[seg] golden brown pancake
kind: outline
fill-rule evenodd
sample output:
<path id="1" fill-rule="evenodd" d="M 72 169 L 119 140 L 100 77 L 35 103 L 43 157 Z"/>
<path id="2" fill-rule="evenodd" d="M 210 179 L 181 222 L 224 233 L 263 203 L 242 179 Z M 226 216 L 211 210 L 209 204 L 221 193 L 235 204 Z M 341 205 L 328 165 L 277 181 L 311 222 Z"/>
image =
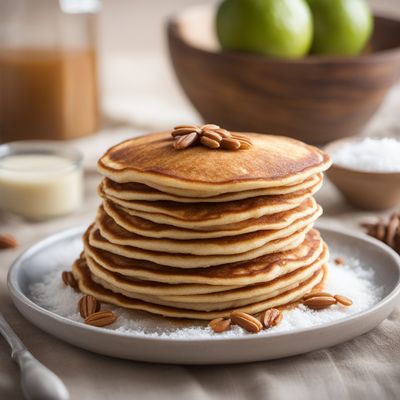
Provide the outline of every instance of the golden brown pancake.
<path id="1" fill-rule="evenodd" d="M 90 246 L 88 230 L 83 237 L 85 254 L 97 262 L 101 267 L 118 274 L 138 280 L 148 280 L 152 283 L 158 282 L 170 284 L 188 284 L 193 283 L 224 286 L 241 286 L 265 282 L 314 262 L 323 252 L 327 252 L 327 247 L 323 243 L 317 230 L 312 229 L 301 244 L 292 250 L 270 254 L 248 261 L 227 264 L 206 268 L 190 268 L 186 269 L 170 267 L 143 260 L 139 260 L 125 257 Z"/>
<path id="2" fill-rule="evenodd" d="M 308 178 L 304 181 L 293 185 L 258 189 L 254 190 L 222 194 L 220 195 L 208 197 L 187 197 L 175 195 L 159 190 L 153 188 L 140 183 L 121 183 L 115 182 L 107 178 L 103 179 L 100 185 L 100 191 L 107 195 L 123 200 L 166 201 L 172 201 L 184 203 L 203 202 L 222 202 L 238 200 L 269 195 L 279 195 L 291 193 L 306 189 L 315 185 L 323 179 L 323 174 L 319 173 Z"/>
<path id="3" fill-rule="evenodd" d="M 295 248 L 303 242 L 307 233 L 312 228 L 312 224 L 287 237 L 274 240 L 261 247 L 243 253 L 231 255 L 208 255 L 204 256 L 185 254 L 178 254 L 152 251 L 130 246 L 118 245 L 109 241 L 102 236 L 97 226 L 90 229 L 89 239 L 89 243 L 94 247 L 109 251 L 115 254 L 121 255 L 126 257 L 150 261 L 158 264 L 181 268 L 206 268 L 211 266 L 248 260 L 259 257 L 264 255 Z"/>
<path id="4" fill-rule="evenodd" d="M 131 215 L 137 216 L 151 221 L 157 223 L 192 229 L 195 229 L 235 223 L 250 219 L 259 218 L 265 215 L 269 215 L 296 208 L 307 199 L 320 189 L 322 182 L 310 188 L 297 192 L 284 195 L 268 196 L 264 196 L 222 203 L 213 203 L 211 206 L 207 203 L 191 203 L 183 205 L 179 203 L 168 201 L 151 202 L 139 201 L 127 201 L 108 196 L 107 199 L 123 207 L 125 211 Z M 105 193 L 100 193 L 101 197 L 105 197 Z"/>
<path id="5" fill-rule="evenodd" d="M 107 289 L 93 281 L 85 260 L 80 259 L 75 262 L 72 269 L 75 279 L 77 279 L 79 288 L 83 293 L 92 295 L 100 301 L 105 302 L 129 309 L 145 311 L 155 314 L 171 317 L 208 320 L 220 317 L 228 317 L 233 309 L 220 310 L 208 312 L 204 311 L 187 310 L 179 308 L 159 305 L 144 301 L 130 298 Z M 311 277 L 297 286 L 275 297 L 234 309 L 252 314 L 256 314 L 270 308 L 289 304 L 301 298 L 315 287 L 323 282 L 326 271 L 325 267 L 315 272 Z"/>
<path id="6" fill-rule="evenodd" d="M 121 282 L 117 282 L 117 285 L 104 280 L 97 275 L 91 274 L 91 279 L 105 288 L 111 290 L 115 293 L 119 293 L 129 298 L 141 300 L 160 305 L 198 311 L 210 311 L 221 310 L 229 308 L 237 308 L 272 298 L 297 287 L 312 276 L 315 272 L 321 269 L 322 263 L 309 266 L 307 266 L 297 270 L 290 274 L 278 278 L 273 281 L 260 285 L 256 288 L 250 287 L 245 287 L 229 291 L 210 294 L 189 295 L 175 296 L 154 296 L 128 291 L 120 287 Z"/>
<path id="7" fill-rule="evenodd" d="M 209 239 L 227 236 L 231 236 L 263 230 L 276 229 L 281 229 L 290 225 L 300 218 L 306 217 L 311 215 L 318 211 L 319 207 L 313 198 L 307 199 L 296 208 L 278 213 L 263 216 L 263 217 L 241 221 L 236 223 L 218 226 L 198 228 L 198 230 L 182 228 L 178 228 L 170 225 L 160 224 L 129 214 L 128 210 L 107 200 L 103 201 L 104 211 L 118 224 L 130 232 L 147 237 L 176 239 L 180 240 L 199 239 Z"/>
<path id="8" fill-rule="evenodd" d="M 200 303 L 206 306 L 208 310 L 227 308 L 246 304 L 243 302 L 226 304 L 226 302 L 236 302 L 245 299 L 250 303 L 275 296 L 281 292 L 286 291 L 289 286 L 294 287 L 311 276 L 314 272 L 320 268 L 327 262 L 328 254 L 327 249 L 312 263 L 296 269 L 287 273 L 282 268 L 282 274 L 272 280 L 252 285 L 245 285 L 240 287 L 232 286 L 227 286 L 224 291 L 219 285 L 214 291 L 212 285 L 172 285 L 160 284 L 152 286 L 149 282 L 133 280 L 103 268 L 86 254 L 85 259 L 94 281 L 111 290 L 129 297 L 164 305 L 175 306 L 182 308 L 196 309 L 195 303 Z M 183 303 L 185 304 L 179 305 L 175 303 Z"/>
<path id="9" fill-rule="evenodd" d="M 240 310 L 254 315 L 266 309 L 296 304 L 304 294 L 316 288 L 321 289 L 327 272 L 328 248 L 312 225 L 323 211 L 312 197 L 322 185 L 323 173 L 331 163 L 329 156 L 315 147 L 285 137 L 249 133 L 252 144 L 249 150 L 231 151 L 223 149 L 213 150 L 197 144 L 182 151 L 174 149 L 170 131 L 135 138 L 116 145 L 107 151 L 97 164 L 104 177 L 97 191 L 103 200 L 94 222 L 83 236 L 84 250 L 73 266 L 73 273 L 82 292 L 93 295 L 99 300 L 127 308 L 171 317 L 210 320 L 219 317 L 227 317 L 234 310 Z"/>
<path id="10" fill-rule="evenodd" d="M 87 265 L 92 274 L 116 286 L 122 285 L 121 287 L 132 292 L 152 296 L 183 295 L 192 295 L 218 292 L 233 289 L 241 286 L 229 285 L 226 286 L 222 285 L 198 284 L 179 284 L 163 283 L 138 279 L 134 279 L 116 272 L 112 272 L 108 269 L 104 268 L 86 251 L 84 255 Z"/>
<path id="11" fill-rule="evenodd" d="M 278 239 L 285 238 L 313 224 L 318 217 L 322 214 L 322 210 L 319 206 L 313 214 L 298 219 L 288 226 L 284 228 L 273 230 L 259 230 L 254 232 L 231 236 L 208 239 L 195 239 L 181 240 L 161 238 L 151 238 L 139 235 L 128 231 L 114 221 L 110 216 L 105 213 L 103 207 L 99 207 L 96 219 L 97 225 L 102 237 L 114 244 L 125 246 L 129 246 L 152 251 L 179 254 L 185 254 L 205 256 L 210 255 L 230 255 L 244 253 L 258 248 Z"/>
<path id="12" fill-rule="evenodd" d="M 179 152 L 173 148 L 170 132 L 163 132 L 150 135 L 143 136 L 128 140 L 109 149 L 98 162 L 98 168 L 101 174 L 116 182 L 138 182 L 154 188 L 162 186 L 164 191 L 176 195 L 175 189 L 182 189 L 202 194 L 206 197 L 226 193 L 290 185 L 301 182 L 311 176 L 326 170 L 331 165 L 331 160 L 327 154 L 312 146 L 307 145 L 294 139 L 279 136 L 248 133 L 253 143 L 252 149 L 236 152 L 224 150 L 213 151 L 202 146 L 195 146 Z"/>

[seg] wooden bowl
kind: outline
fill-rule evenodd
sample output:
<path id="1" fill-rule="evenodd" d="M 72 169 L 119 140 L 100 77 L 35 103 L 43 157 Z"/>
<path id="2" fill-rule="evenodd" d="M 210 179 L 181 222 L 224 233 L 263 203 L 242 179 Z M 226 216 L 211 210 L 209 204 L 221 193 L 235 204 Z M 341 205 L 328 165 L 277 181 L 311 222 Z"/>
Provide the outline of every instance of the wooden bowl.
<path id="1" fill-rule="evenodd" d="M 350 203 L 357 207 L 368 210 L 383 210 L 392 208 L 400 205 L 400 172 L 382 173 L 384 172 L 368 172 L 345 167 L 334 163 L 327 172 L 327 175 L 330 180 L 338 189 Z M 350 141 L 359 141 L 363 138 L 353 138 L 349 139 L 343 139 L 332 142 L 326 146 L 324 150 L 330 155 L 334 154 L 335 150 L 344 144 Z"/>
<path id="2" fill-rule="evenodd" d="M 168 39 L 170 55 L 178 79 L 186 95 L 206 122 L 218 124 L 230 130 L 276 133 L 291 136 L 310 143 L 323 144 L 338 138 L 354 135 L 360 132 L 380 105 L 389 89 L 400 78 L 400 21 L 375 16 L 375 31 L 366 53 L 356 57 L 341 57 L 311 56 L 296 60 L 275 59 L 264 56 L 238 52 L 219 51 L 213 28 L 215 9 L 209 6 L 199 6 L 190 8 L 174 17 L 168 22 Z"/>

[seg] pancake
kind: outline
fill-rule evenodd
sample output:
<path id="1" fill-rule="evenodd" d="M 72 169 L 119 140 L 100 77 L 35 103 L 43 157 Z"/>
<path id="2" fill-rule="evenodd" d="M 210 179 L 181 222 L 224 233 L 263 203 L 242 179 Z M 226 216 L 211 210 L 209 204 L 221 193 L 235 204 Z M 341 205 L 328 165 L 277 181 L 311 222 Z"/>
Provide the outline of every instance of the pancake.
<path id="1" fill-rule="evenodd" d="M 318 217 L 322 214 L 322 209 L 318 206 L 317 210 L 311 215 L 300 218 L 287 227 L 275 230 L 261 230 L 254 232 L 233 236 L 222 237 L 209 239 L 201 239 L 181 240 L 161 238 L 150 238 L 132 233 L 126 230 L 115 222 L 111 217 L 107 215 L 102 207 L 99 208 L 96 219 L 97 225 L 102 237 L 114 244 L 135 247 L 147 250 L 177 254 L 187 254 L 204 256 L 211 255 L 228 255 L 244 253 L 258 248 L 278 239 L 285 238 L 313 224 Z"/>
<path id="2" fill-rule="evenodd" d="M 331 161 L 328 155 L 315 147 L 307 145 L 294 139 L 280 136 L 248 133 L 253 145 L 249 150 L 235 152 L 224 150 L 213 151 L 202 146 L 194 146 L 179 152 L 173 148 L 170 132 L 162 132 L 128 140 L 109 149 L 99 160 L 98 167 L 100 173 L 114 181 L 120 183 L 133 182 L 142 183 L 154 188 L 161 185 L 166 193 L 177 194 L 175 189 L 183 189 L 195 193 L 194 197 L 198 197 L 199 192 L 204 197 L 226 193 L 289 185 L 302 182 L 311 176 L 326 170 L 330 166 Z"/>
<path id="3" fill-rule="evenodd" d="M 121 183 L 115 182 L 107 178 L 103 179 L 100 185 L 100 190 L 107 196 L 111 196 L 123 200 L 168 201 L 172 201 L 184 203 L 203 202 L 222 202 L 238 200 L 269 195 L 279 195 L 291 193 L 306 189 L 315 185 L 323 179 L 322 172 L 308 178 L 304 181 L 293 185 L 264 188 L 253 190 L 223 194 L 210 197 L 187 197 L 170 194 L 164 191 L 158 190 L 140 183 Z"/>
<path id="4" fill-rule="evenodd" d="M 89 254 L 85 252 L 85 257 L 87 265 L 92 274 L 116 286 L 120 286 L 126 290 L 141 294 L 157 296 L 178 295 L 192 295 L 210 293 L 228 290 L 241 287 L 237 285 L 228 285 L 192 284 L 177 284 L 163 283 L 143 280 L 135 279 L 113 272 L 103 267 Z"/>
<path id="5" fill-rule="evenodd" d="M 146 219 L 159 224 L 163 224 L 192 229 L 230 224 L 250 219 L 259 218 L 265 215 L 269 215 L 296 208 L 307 199 L 320 189 L 322 181 L 312 187 L 301 191 L 284 195 L 268 196 L 264 196 L 222 203 L 215 203 L 211 206 L 207 203 L 191 203 L 183 205 L 179 203 L 168 201 L 151 202 L 139 201 L 127 201 L 108 196 L 107 199 L 123 207 L 127 213 Z M 104 199 L 105 193 L 99 193 Z"/>
<path id="6" fill-rule="evenodd" d="M 131 233 L 148 237 L 157 238 L 163 238 L 183 240 L 196 239 L 209 239 L 227 236 L 233 236 L 263 230 L 282 229 L 292 224 L 299 219 L 312 215 L 320 208 L 313 198 L 309 198 L 294 209 L 273 214 L 254 219 L 250 219 L 231 224 L 205 228 L 198 230 L 182 228 L 177 228 L 173 226 L 164 224 L 158 224 L 140 217 L 130 215 L 127 210 L 107 200 L 103 201 L 104 211 L 119 225 Z"/>
<path id="7" fill-rule="evenodd" d="M 210 307 L 210 303 L 214 303 L 216 308 L 226 308 L 236 306 L 234 305 L 229 305 L 221 307 L 226 301 L 236 301 L 242 299 L 253 299 L 257 297 L 269 295 L 271 297 L 277 295 L 277 291 L 304 280 L 311 276 L 314 272 L 327 262 L 328 256 L 327 248 L 326 247 L 319 257 L 310 264 L 286 273 L 284 268 L 281 270 L 281 274 L 272 280 L 263 282 L 257 284 L 240 286 L 226 286 L 224 291 L 222 286 L 216 286 L 214 292 L 212 285 L 181 285 L 156 284 L 153 288 L 149 282 L 132 280 L 122 275 L 114 273 L 108 270 L 103 268 L 89 256 L 85 254 L 85 258 L 93 280 L 105 287 L 117 293 L 123 294 L 126 296 L 165 305 L 172 305 L 173 302 L 186 304 L 179 307 L 183 308 L 191 308 L 195 309 L 193 303 L 206 303 Z M 157 297 L 160 301 L 156 300 L 151 298 Z"/>
<path id="8" fill-rule="evenodd" d="M 285 238 L 273 240 L 265 245 L 246 252 L 232 255 L 204 255 L 204 256 L 185 254 L 178 254 L 146 250 L 135 247 L 115 244 L 109 241 L 102 236 L 97 226 L 90 227 L 89 240 L 90 245 L 97 248 L 109 251 L 115 254 L 131 258 L 150 261 L 158 264 L 180 268 L 205 268 L 216 265 L 220 265 L 235 262 L 250 260 L 264 255 L 295 248 L 303 242 L 308 231 L 312 229 L 312 225 L 310 225 Z"/>
<path id="9" fill-rule="evenodd" d="M 107 289 L 96 283 L 91 279 L 91 275 L 85 261 L 81 259 L 76 261 L 73 266 L 72 271 L 77 282 L 81 292 L 92 295 L 100 301 L 108 303 L 128 309 L 144 311 L 168 317 L 208 320 L 221 317 L 228 317 L 233 310 L 231 309 L 207 312 L 203 311 L 187 310 L 174 307 L 163 306 L 140 300 L 130 298 Z M 315 272 L 311 277 L 294 288 L 269 299 L 234 309 L 252 314 L 256 314 L 270 308 L 282 306 L 298 300 L 317 286 L 322 288 L 324 277 L 326 273 L 326 268 L 324 267 Z"/>
<path id="10" fill-rule="evenodd" d="M 83 238 L 85 253 L 87 257 L 92 259 L 103 268 L 115 273 L 138 280 L 149 280 L 154 283 L 158 282 L 172 284 L 188 284 L 193 283 L 223 286 L 243 286 L 268 281 L 306 265 L 313 263 L 327 248 L 321 239 L 318 230 L 312 229 L 301 244 L 294 249 L 267 255 L 252 260 L 205 268 L 190 268 L 186 269 L 169 267 L 142 260 L 133 259 L 117 255 L 110 252 L 92 247 L 89 242 L 89 231 L 86 232 Z"/>
<path id="11" fill-rule="evenodd" d="M 154 304 L 191 310 L 200 311 L 210 311 L 221 310 L 229 308 L 235 308 L 262 301 L 275 297 L 291 289 L 295 288 L 303 282 L 310 278 L 315 272 L 321 269 L 322 263 L 317 264 L 305 267 L 297 270 L 290 274 L 278 278 L 273 281 L 267 283 L 261 284 L 256 288 L 250 287 L 244 287 L 233 291 L 199 295 L 169 296 L 151 296 L 125 290 L 118 285 L 120 282 L 116 285 L 104 280 L 96 275 L 91 274 L 91 279 L 105 288 L 111 290 L 115 293 L 119 293 L 130 298 L 146 301 Z"/>
<path id="12" fill-rule="evenodd" d="M 88 228 L 83 237 L 84 250 L 73 266 L 73 272 L 82 293 L 93 295 L 100 301 L 131 309 L 170 317 L 208 320 L 219 317 L 226 317 L 236 309 L 254 315 L 272 307 L 285 308 L 297 303 L 305 294 L 316 288 L 322 288 L 327 271 L 328 248 L 312 225 L 323 212 L 312 196 L 322 187 L 323 173 L 331 164 L 329 156 L 317 148 L 289 138 L 271 135 L 247 134 L 253 143 L 249 149 L 237 151 L 221 149 L 215 150 L 196 144 L 181 151 L 174 148 L 170 130 L 128 140 L 109 149 L 98 162 L 98 170 L 104 176 L 97 190 L 102 201 L 93 224 Z"/>

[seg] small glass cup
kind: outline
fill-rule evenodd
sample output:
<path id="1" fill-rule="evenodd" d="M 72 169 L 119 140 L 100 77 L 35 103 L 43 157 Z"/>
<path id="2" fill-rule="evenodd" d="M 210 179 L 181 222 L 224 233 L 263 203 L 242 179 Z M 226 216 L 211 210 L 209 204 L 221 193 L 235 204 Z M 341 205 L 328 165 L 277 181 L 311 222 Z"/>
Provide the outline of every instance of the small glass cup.
<path id="1" fill-rule="evenodd" d="M 0 210 L 21 216 L 30 220 L 43 220 L 67 214 L 75 210 L 81 205 L 83 197 L 83 170 L 82 166 L 83 156 L 77 149 L 62 145 L 58 142 L 44 141 L 22 141 L 4 144 L 0 146 Z"/>

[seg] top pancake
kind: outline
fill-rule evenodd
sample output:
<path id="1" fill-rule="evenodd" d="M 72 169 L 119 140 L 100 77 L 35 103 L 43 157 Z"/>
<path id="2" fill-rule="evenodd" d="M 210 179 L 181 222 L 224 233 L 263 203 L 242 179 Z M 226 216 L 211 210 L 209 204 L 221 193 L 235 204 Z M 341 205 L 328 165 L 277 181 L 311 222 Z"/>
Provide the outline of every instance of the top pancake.
<path id="1" fill-rule="evenodd" d="M 251 138 L 253 145 L 251 149 L 242 151 L 212 150 L 203 146 L 196 146 L 180 151 L 173 149 L 170 131 L 143 136 L 125 141 L 108 150 L 98 163 L 98 168 L 101 173 L 112 180 L 119 183 L 134 182 L 142 183 L 157 189 L 161 187 L 164 192 L 181 195 L 180 190 L 186 190 L 187 194 L 196 196 L 200 193 L 211 196 L 223 193 L 234 192 L 289 185 L 304 181 L 309 177 L 325 170 L 330 166 L 331 161 L 328 155 L 316 148 L 293 139 L 279 136 L 256 134 L 252 133 L 246 134 Z"/>

